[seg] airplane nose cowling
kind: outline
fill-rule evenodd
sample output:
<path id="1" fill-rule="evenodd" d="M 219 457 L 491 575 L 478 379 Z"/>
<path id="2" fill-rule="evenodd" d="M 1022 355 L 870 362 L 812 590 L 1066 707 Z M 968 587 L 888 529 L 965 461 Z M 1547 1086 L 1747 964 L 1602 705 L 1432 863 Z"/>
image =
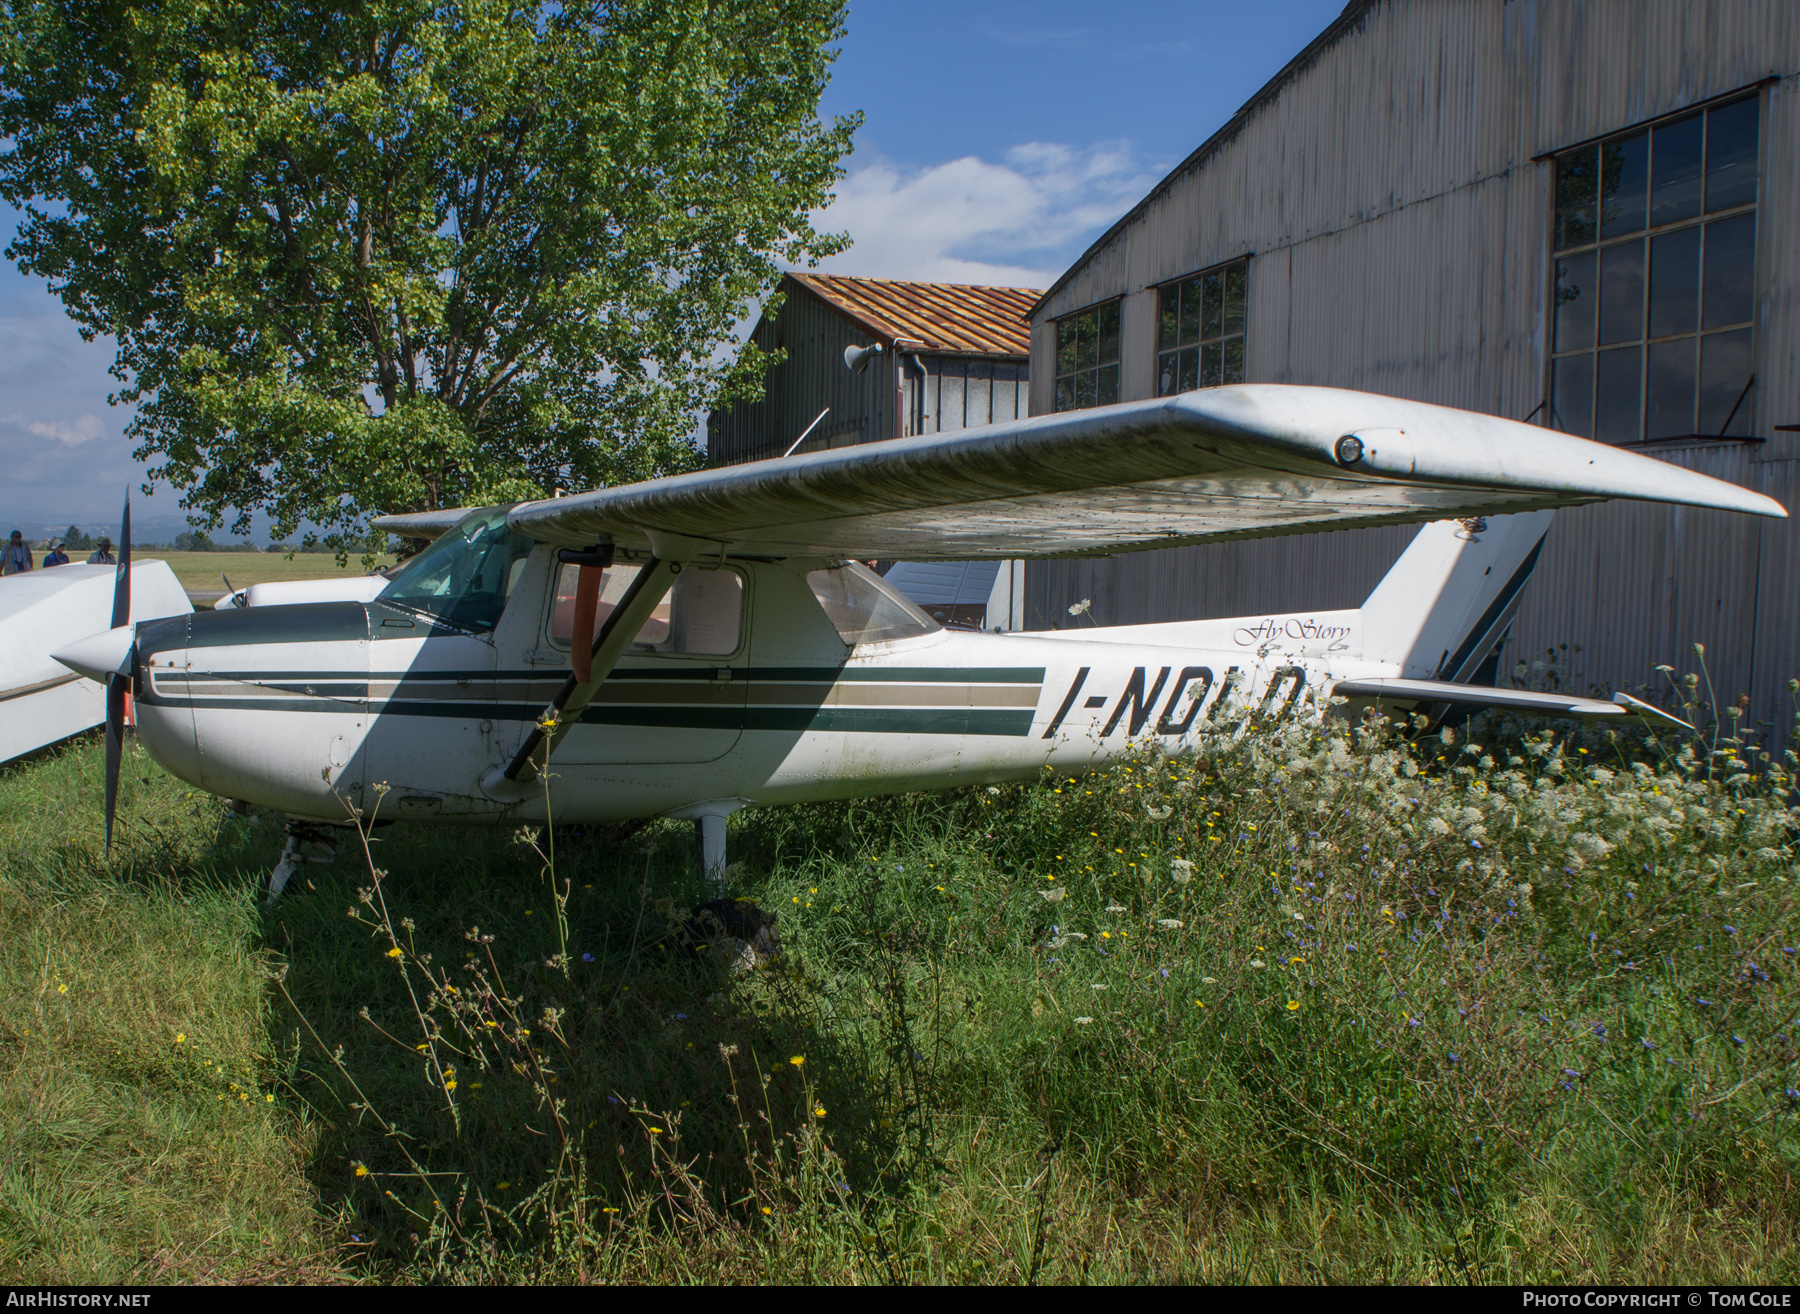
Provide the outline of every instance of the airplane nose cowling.
<path id="1" fill-rule="evenodd" d="M 127 625 L 85 637 L 51 654 L 53 659 L 87 678 L 104 683 L 109 675 L 127 673 L 135 635 L 133 626 Z"/>

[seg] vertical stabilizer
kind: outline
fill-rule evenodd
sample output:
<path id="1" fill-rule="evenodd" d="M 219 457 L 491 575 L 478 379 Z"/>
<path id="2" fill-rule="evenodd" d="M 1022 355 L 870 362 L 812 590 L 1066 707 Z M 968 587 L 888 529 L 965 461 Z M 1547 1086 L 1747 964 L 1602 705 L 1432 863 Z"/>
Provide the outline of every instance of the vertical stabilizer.
<path id="1" fill-rule="evenodd" d="M 1518 608 L 1521 593 L 1536 564 L 1553 511 L 1426 524 L 1364 604 L 1361 613 L 1365 658 L 1399 663 L 1401 677 L 1466 682 L 1505 635 Z"/>

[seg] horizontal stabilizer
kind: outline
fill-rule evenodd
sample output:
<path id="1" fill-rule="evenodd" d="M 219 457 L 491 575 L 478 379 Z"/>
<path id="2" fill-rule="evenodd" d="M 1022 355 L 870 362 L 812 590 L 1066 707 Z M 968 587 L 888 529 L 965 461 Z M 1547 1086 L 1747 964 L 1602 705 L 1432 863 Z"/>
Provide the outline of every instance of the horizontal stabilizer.
<path id="1" fill-rule="evenodd" d="M 1627 694 L 1615 693 L 1613 701 L 1572 696 L 1418 679 L 1379 678 L 1339 681 L 1328 690 L 1332 695 L 1350 698 L 1371 698 L 1391 703 L 1473 705 L 1528 712 L 1541 715 L 1617 719 L 1634 715 L 1651 724 L 1692 729 L 1686 722 Z"/>

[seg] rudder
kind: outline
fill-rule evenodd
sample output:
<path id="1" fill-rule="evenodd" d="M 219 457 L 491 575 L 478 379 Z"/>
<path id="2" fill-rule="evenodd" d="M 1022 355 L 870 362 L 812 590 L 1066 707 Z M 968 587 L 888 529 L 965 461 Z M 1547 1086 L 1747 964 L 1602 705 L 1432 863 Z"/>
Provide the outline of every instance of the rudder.
<path id="1" fill-rule="evenodd" d="M 1361 614 L 1365 658 L 1399 663 L 1402 677 L 1466 682 L 1505 635 L 1518 609 L 1523 588 L 1536 565 L 1553 513 L 1540 512 L 1426 524 L 1365 602 Z"/>

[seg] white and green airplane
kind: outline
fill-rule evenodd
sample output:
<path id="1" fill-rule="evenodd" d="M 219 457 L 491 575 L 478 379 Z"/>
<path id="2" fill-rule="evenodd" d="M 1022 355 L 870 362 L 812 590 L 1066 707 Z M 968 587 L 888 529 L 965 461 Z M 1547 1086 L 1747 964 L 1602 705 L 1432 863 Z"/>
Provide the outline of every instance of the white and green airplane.
<path id="1" fill-rule="evenodd" d="M 140 742 L 171 773 L 210 793 L 287 815 L 291 842 L 270 894 L 278 893 L 309 825 L 345 822 L 352 812 L 462 824 L 595 823 L 659 816 L 695 819 L 707 872 L 723 870 L 725 819 L 734 809 L 1026 778 L 1048 766 L 1079 770 L 1149 744 L 1180 754 L 1260 718 L 1325 715 L 1337 698 L 1404 709 L 1471 703 L 1578 716 L 1662 715 L 1621 693 L 1612 701 L 1469 686 L 1466 682 L 1505 635 L 1555 508 L 1621 497 L 1784 517 L 1773 499 L 1638 454 L 1485 415 L 1342 390 L 1243 384 L 1029 420 L 769 460 L 529 503 L 385 517 L 376 526 L 432 543 L 384 580 L 258 586 L 223 609 L 122 626 L 60 649 L 58 661 L 133 694 Z M 944 629 L 860 562 L 1086 555 L 1405 521 L 1430 522 L 1360 609 L 1002 635 Z"/>

